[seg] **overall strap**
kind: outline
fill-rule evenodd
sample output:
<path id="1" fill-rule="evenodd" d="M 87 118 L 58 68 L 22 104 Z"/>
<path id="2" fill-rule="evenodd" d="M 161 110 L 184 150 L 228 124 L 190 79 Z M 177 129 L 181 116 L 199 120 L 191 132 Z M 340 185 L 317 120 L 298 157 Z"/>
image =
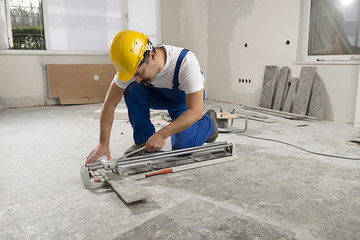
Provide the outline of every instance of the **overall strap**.
<path id="1" fill-rule="evenodd" d="M 184 58 L 189 50 L 185 49 L 183 49 L 180 54 L 177 60 L 176 67 L 175 65 L 175 70 L 173 78 L 173 87 L 174 89 L 178 89 L 179 83 L 179 77 L 178 77 L 181 64 Z"/>

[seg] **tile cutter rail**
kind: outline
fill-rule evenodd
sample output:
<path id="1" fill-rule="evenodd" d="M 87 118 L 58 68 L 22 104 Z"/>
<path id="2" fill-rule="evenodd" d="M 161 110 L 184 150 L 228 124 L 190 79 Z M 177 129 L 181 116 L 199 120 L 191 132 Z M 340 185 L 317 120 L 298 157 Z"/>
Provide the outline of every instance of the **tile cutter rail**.
<path id="1" fill-rule="evenodd" d="M 109 179 L 106 177 L 110 174 L 117 175 L 116 179 L 121 180 L 127 177 L 132 177 L 132 179 L 137 180 L 159 174 L 181 171 L 205 166 L 237 159 L 235 152 L 233 143 L 222 142 L 216 143 L 206 144 L 202 146 L 188 148 L 161 152 L 147 153 L 141 156 L 136 156 L 130 157 L 136 152 L 133 152 L 116 159 L 103 159 L 99 160 L 94 163 L 81 166 L 81 182 L 84 188 L 96 188 L 108 185 Z"/>

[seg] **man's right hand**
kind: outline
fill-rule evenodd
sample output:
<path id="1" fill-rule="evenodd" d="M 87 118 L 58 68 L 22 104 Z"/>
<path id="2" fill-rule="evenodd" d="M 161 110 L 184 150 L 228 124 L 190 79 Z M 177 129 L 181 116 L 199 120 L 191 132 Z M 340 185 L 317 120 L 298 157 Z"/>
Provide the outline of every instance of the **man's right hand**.
<path id="1" fill-rule="evenodd" d="M 111 158 L 109 146 L 107 145 L 108 146 L 100 144 L 98 146 L 94 148 L 90 154 L 88 156 L 86 160 L 85 164 L 89 164 L 93 162 L 99 158 L 103 156 L 107 156 L 107 158 Z"/>
<path id="2" fill-rule="evenodd" d="M 93 162 L 99 158 L 103 156 L 108 156 L 106 157 L 111 158 L 109 146 L 110 135 L 111 129 L 113 122 L 115 109 L 119 102 L 120 102 L 125 90 L 117 86 L 115 82 L 113 81 L 110 86 L 108 91 L 101 111 L 100 122 L 100 135 L 99 142 L 98 146 L 94 148 L 87 158 L 85 164 L 88 164 Z"/>

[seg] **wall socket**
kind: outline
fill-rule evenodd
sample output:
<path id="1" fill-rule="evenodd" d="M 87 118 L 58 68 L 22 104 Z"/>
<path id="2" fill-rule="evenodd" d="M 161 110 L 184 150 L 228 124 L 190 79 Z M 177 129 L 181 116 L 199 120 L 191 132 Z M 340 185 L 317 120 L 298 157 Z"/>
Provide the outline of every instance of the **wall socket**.
<path id="1" fill-rule="evenodd" d="M 247 83 L 247 84 L 251 83 L 251 79 L 241 79 L 241 78 L 237 81 L 240 83 Z"/>

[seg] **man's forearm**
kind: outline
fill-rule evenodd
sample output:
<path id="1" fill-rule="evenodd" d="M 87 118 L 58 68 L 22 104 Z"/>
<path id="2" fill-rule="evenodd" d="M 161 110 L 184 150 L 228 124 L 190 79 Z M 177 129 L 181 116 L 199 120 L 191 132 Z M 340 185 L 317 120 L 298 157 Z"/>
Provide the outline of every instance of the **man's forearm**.
<path id="1" fill-rule="evenodd" d="M 100 144 L 105 144 L 109 145 L 110 137 L 111 130 L 114 118 L 114 114 L 115 110 L 123 95 L 124 91 L 124 89 L 118 88 L 114 82 L 112 82 L 105 98 L 104 104 L 101 111 L 100 124 L 100 138 L 99 140 Z"/>
<path id="2" fill-rule="evenodd" d="M 167 126 L 158 131 L 161 136 L 165 139 L 190 127 L 191 126 L 202 117 L 203 107 L 203 90 L 201 90 L 194 93 L 186 95 L 186 102 L 188 109 L 184 112 L 171 123 Z"/>
<path id="3" fill-rule="evenodd" d="M 175 120 L 165 127 L 161 129 L 158 131 L 164 138 L 168 138 L 168 137 L 180 132 L 190 127 L 202 117 L 202 111 L 193 110 L 189 109 L 184 112 Z"/>
<path id="4" fill-rule="evenodd" d="M 101 112 L 100 123 L 100 138 L 99 140 L 100 144 L 104 144 L 109 145 L 111 130 L 114 118 L 114 114 L 115 108 L 108 106 L 107 107 L 106 102 L 103 107 Z"/>

